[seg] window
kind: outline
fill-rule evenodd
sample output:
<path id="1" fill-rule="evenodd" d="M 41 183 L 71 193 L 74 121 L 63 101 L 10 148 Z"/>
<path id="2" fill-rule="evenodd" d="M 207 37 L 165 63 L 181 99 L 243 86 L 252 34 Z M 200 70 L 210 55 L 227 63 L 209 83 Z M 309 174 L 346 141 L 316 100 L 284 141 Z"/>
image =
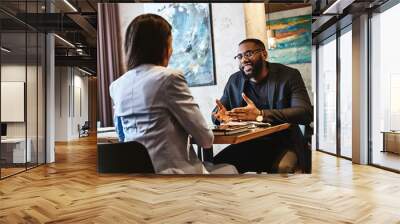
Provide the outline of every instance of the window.
<path id="1" fill-rule="evenodd" d="M 332 153 L 336 153 L 336 131 L 336 85 L 336 40 L 336 36 L 333 36 L 323 43 L 318 47 L 318 85 L 317 89 L 318 93 L 318 117 L 317 122 L 318 127 L 317 140 L 318 142 L 317 149 Z"/>
<path id="2" fill-rule="evenodd" d="M 340 38 L 340 155 L 345 157 L 352 158 L 352 38 L 351 25 L 342 31 Z"/>
<path id="3" fill-rule="evenodd" d="M 370 101 L 371 107 L 370 115 L 371 119 L 371 130 L 372 152 L 371 156 L 373 164 L 397 170 L 400 170 L 400 131 L 400 102 L 399 98 L 400 94 L 400 64 L 398 59 L 398 55 L 400 51 L 400 46 L 398 42 L 400 35 L 400 29 L 397 22 L 400 21 L 400 3 L 382 13 L 373 15 L 371 19 L 371 97 Z"/>
<path id="4" fill-rule="evenodd" d="M 0 17 L 10 22 L 1 24 L 0 33 L 0 45 L 1 49 L 0 64 L 0 82 L 1 98 L 6 100 L 2 100 L 0 107 L 1 114 L 2 136 L 0 147 L 0 178 L 2 178 L 18 173 L 45 163 L 45 61 L 46 57 L 45 46 L 46 43 L 45 34 L 27 25 L 10 15 L 0 12 Z M 33 2 L 18 2 L 17 6 L 21 11 L 21 15 L 26 12 L 29 13 L 38 13 L 43 8 L 39 7 L 44 4 L 44 1 L 37 1 Z M 15 2 L 10 1 L 8 2 L 1 2 L 0 6 L 16 6 Z"/>

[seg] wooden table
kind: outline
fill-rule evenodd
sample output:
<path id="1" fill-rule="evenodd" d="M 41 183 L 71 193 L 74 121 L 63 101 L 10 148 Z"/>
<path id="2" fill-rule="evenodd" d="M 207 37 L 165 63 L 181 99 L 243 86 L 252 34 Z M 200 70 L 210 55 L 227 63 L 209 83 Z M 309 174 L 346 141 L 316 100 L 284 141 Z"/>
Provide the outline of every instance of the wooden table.
<path id="1" fill-rule="evenodd" d="M 231 135 L 219 135 L 215 136 L 213 144 L 236 144 L 254 139 L 272 134 L 289 128 L 291 124 L 285 123 L 284 124 L 276 125 L 270 127 L 249 129 L 249 131 Z M 97 136 L 98 143 L 118 143 L 118 137 L 115 131 L 112 130 L 107 132 L 102 133 L 98 133 Z M 213 153 L 212 149 L 203 150 L 201 146 L 197 146 L 197 151 L 199 159 L 205 161 L 212 161 Z M 196 143 L 191 143 L 194 144 Z"/>
<path id="2" fill-rule="evenodd" d="M 214 136 L 214 140 L 213 144 L 236 144 L 244 142 L 275 133 L 284 130 L 288 129 L 290 127 L 290 123 L 283 123 L 285 124 L 276 125 L 269 127 L 258 128 L 250 129 L 249 131 L 231 135 L 218 135 Z M 199 159 L 205 161 L 209 161 L 211 162 L 213 157 L 213 153 L 212 149 L 207 149 L 203 150 L 199 145 L 198 148 L 198 153 Z"/>
<path id="3" fill-rule="evenodd" d="M 385 131 L 380 133 L 383 133 L 383 148 L 382 152 L 390 152 L 398 154 L 400 154 L 400 131 Z"/>
<path id="4" fill-rule="evenodd" d="M 98 144 L 109 143 L 118 143 L 119 141 L 119 139 L 117 134 L 114 129 L 109 131 L 105 132 L 98 132 L 97 135 L 97 142 Z"/>
<path id="5" fill-rule="evenodd" d="M 265 136 L 284 130 L 289 128 L 291 124 L 285 123 L 283 124 L 277 125 L 269 127 L 261 128 L 257 128 L 251 129 L 247 132 L 244 132 L 232 135 L 218 135 L 214 137 L 214 141 L 213 144 L 236 144 L 247 141 L 264 136 Z"/>

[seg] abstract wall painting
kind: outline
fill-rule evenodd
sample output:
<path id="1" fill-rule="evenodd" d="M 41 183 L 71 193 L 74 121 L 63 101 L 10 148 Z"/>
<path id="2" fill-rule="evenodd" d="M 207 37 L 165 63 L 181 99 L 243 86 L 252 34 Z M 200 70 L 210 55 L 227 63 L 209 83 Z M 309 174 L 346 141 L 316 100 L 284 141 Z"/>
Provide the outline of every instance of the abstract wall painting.
<path id="1" fill-rule="evenodd" d="M 144 12 L 158 14 L 167 20 L 172 25 L 173 47 L 173 52 L 168 67 L 174 68 L 182 70 L 187 81 L 190 87 L 197 86 L 216 85 L 215 72 L 214 55 L 211 18 L 211 6 L 207 3 L 151 3 L 145 5 Z"/>
<path id="2" fill-rule="evenodd" d="M 301 16 L 298 16 L 267 21 L 266 25 L 267 29 L 271 29 L 274 34 L 275 32 L 276 47 L 269 50 L 269 61 L 278 63 L 287 64 L 294 64 L 311 63 L 311 15 L 305 15 Z"/>

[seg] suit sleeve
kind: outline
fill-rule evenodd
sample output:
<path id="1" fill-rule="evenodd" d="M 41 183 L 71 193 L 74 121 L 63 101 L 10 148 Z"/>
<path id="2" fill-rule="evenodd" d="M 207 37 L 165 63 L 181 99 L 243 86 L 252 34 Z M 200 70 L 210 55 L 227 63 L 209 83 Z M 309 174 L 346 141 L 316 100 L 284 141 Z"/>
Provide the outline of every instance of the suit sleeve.
<path id="1" fill-rule="evenodd" d="M 230 109 L 229 98 L 228 88 L 230 81 L 230 79 L 229 79 L 224 89 L 224 91 L 222 97 L 220 99 L 221 102 L 225 107 L 228 111 L 232 109 L 231 107 Z M 221 124 L 220 123 L 212 114 L 213 113 L 217 111 L 217 107 L 213 107 L 215 108 L 212 110 L 211 117 L 213 123 L 217 125 Z"/>
<path id="2" fill-rule="evenodd" d="M 313 118 L 313 111 L 307 91 L 303 80 L 300 73 L 296 70 L 293 77 L 289 82 L 290 94 L 289 98 L 290 104 L 290 108 L 278 109 L 264 110 L 264 122 L 273 123 L 288 123 L 306 125 L 312 122 Z"/>
<path id="3" fill-rule="evenodd" d="M 214 137 L 212 132 L 209 128 L 199 109 L 199 106 L 194 101 L 187 84 L 182 74 L 173 74 L 168 77 L 165 88 L 165 99 L 167 106 L 169 110 L 178 121 L 188 134 L 189 134 L 195 139 L 196 143 L 205 148 L 211 148 L 212 146 Z"/>

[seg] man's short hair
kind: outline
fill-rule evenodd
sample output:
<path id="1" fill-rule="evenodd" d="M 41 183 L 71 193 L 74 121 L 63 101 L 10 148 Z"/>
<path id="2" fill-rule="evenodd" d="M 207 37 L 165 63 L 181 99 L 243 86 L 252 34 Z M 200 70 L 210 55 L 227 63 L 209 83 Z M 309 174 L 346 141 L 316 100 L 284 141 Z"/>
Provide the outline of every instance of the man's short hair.
<path id="1" fill-rule="evenodd" d="M 168 39 L 171 35 L 171 26 L 163 17 L 153 14 L 144 14 L 135 18 L 129 25 L 126 32 L 124 45 L 128 71 L 142 64 L 158 64 L 162 63 L 164 55 L 168 46 Z"/>
<path id="2" fill-rule="evenodd" d="M 265 49 L 265 46 L 263 42 L 258 39 L 253 38 L 250 38 L 246 39 L 240 42 L 239 45 L 243 44 L 244 43 L 249 43 L 249 42 L 253 43 L 258 47 L 262 49 Z"/>

